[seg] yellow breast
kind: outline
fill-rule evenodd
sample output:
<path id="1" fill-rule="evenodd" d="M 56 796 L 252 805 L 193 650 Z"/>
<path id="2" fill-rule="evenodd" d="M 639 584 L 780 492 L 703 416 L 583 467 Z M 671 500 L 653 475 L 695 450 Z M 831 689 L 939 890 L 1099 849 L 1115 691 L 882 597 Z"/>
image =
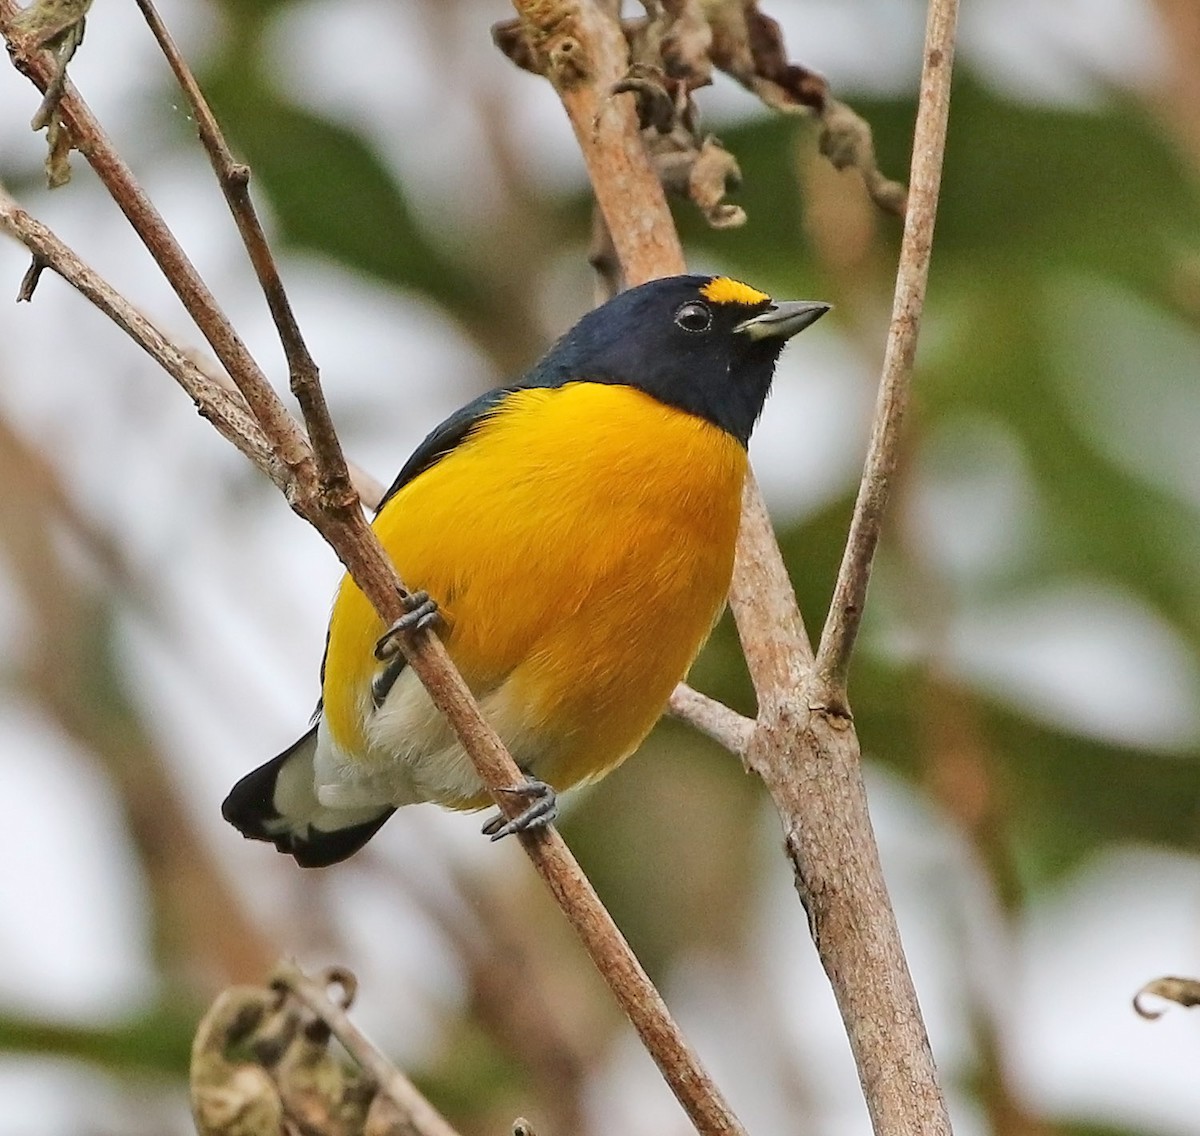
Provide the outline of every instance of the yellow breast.
<path id="1" fill-rule="evenodd" d="M 517 391 L 460 446 L 395 494 L 373 524 L 408 587 L 426 589 L 443 606 L 448 651 L 477 696 L 492 696 L 496 724 L 519 762 L 560 789 L 600 774 L 627 756 L 654 724 L 676 682 L 684 676 L 723 606 L 731 575 L 746 457 L 740 443 L 716 426 L 663 405 L 630 387 L 580 382 L 562 388 Z M 357 587 L 347 577 L 339 589 L 331 620 L 324 689 L 324 716 L 339 747 L 351 754 L 361 752 L 375 662 L 371 649 L 384 628 Z M 483 803 L 474 797 L 444 801 L 461 807 Z"/>

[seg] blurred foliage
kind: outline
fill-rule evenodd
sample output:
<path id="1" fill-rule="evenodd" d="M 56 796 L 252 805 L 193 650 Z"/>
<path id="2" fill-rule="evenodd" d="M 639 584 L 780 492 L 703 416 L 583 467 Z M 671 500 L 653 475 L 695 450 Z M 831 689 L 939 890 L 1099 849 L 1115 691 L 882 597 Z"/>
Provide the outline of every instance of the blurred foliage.
<path id="1" fill-rule="evenodd" d="M 1193 660 L 1200 659 L 1200 537 L 1195 502 L 1149 481 L 1086 428 L 1071 336 L 1094 334 L 1062 300 L 1064 281 L 1094 281 L 1149 306 L 1191 342 L 1200 328 L 1200 306 L 1183 283 L 1200 250 L 1200 193 L 1194 172 L 1159 122 L 1132 97 L 1113 91 L 1093 111 L 1057 108 L 1006 99 L 962 67 L 957 80 L 908 465 L 919 465 L 924 442 L 968 418 L 993 420 L 1016 445 L 1035 489 L 1040 528 L 1029 552 L 980 586 L 989 598 L 1020 596 L 1050 581 L 1085 577 L 1136 598 L 1173 630 Z M 264 28 L 287 5 L 230 1 L 221 6 L 228 25 L 207 61 L 203 80 L 237 149 L 251 164 L 286 247 L 317 253 L 441 307 L 503 368 L 528 353 L 528 311 L 515 313 L 443 218 L 421 218 L 397 174 L 354 127 L 290 102 L 261 61 Z M 655 977 L 691 948 L 737 950 L 757 852 L 750 839 L 761 791 L 731 758 L 676 724 L 666 724 L 649 743 L 650 755 L 612 774 L 565 822 L 567 837 Z M 1133 840 L 1195 852 L 1200 834 L 1200 752 L 1162 752 L 1082 736 L 982 690 L 967 693 L 974 732 L 985 750 L 994 815 L 984 859 L 1014 885 L 1000 889 L 1016 905 L 1106 844 Z M 737 199 L 750 215 L 745 229 L 715 232 L 680 208 L 681 229 L 690 250 L 782 295 L 821 295 L 846 312 L 846 334 L 889 292 L 900 227 L 892 218 L 874 217 L 872 253 L 851 270 L 828 263 L 806 229 L 808 183 L 800 172 L 816 151 L 813 130 L 801 121 L 764 117 L 719 130 L 745 175 Z M 851 690 L 860 736 L 869 755 L 926 791 L 936 762 L 922 718 L 939 704 L 923 661 L 869 649 L 883 623 L 919 619 L 903 580 L 914 569 L 912 549 L 893 532 L 884 551 Z M 12 1020 L 0 1021 L 0 1049 L 68 1053 L 109 1067 L 179 1071 L 186 1061 L 186 1031 L 166 1008 L 113 1031 L 58 1030 Z M 779 534 L 811 632 L 815 637 L 833 584 L 852 501 L 847 492 Z M 460 1116 L 487 1113 L 492 1094 L 514 1077 L 506 1059 L 467 1023 L 454 1033 L 456 1064 L 423 1071 L 424 1082 Z M 509 223 L 559 234 L 561 247 L 587 246 L 591 201 L 583 190 L 549 197 L 531 171 L 531 190 Z M 754 702 L 729 619 L 724 620 L 693 675 L 695 684 L 749 714 Z M 915 105 L 910 98 L 863 98 L 838 92 L 872 123 L 882 169 L 906 169 Z M 933 573 L 934 604 L 954 606 L 953 586 Z M 1157 361 L 1182 387 L 1196 380 L 1166 357 Z M 534 240 L 529 278 L 553 264 Z M 1060 1133 L 1118 1136 L 1119 1129 L 1062 1126 Z M 847 175 L 844 194 L 860 191 Z"/>
<path id="2" fill-rule="evenodd" d="M 49 1054 L 83 1060 L 126 1077 L 153 1075 L 185 1076 L 188 1068 L 191 1044 L 200 1008 L 188 998 L 166 999 L 149 1012 L 109 1028 L 88 1028 L 53 1024 L 34 1019 L 0 1016 L 0 1051 Z"/>

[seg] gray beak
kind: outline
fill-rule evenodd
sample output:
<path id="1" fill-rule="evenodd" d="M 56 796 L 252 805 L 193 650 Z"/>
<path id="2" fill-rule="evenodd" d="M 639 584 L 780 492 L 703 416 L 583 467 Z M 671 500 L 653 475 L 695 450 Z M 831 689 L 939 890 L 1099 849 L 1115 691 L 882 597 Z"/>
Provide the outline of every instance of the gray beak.
<path id="1" fill-rule="evenodd" d="M 747 335 L 751 340 L 776 339 L 787 339 L 809 327 L 830 310 L 831 305 L 814 301 L 788 301 L 776 303 L 766 311 L 742 322 L 735 327 L 735 332 Z"/>

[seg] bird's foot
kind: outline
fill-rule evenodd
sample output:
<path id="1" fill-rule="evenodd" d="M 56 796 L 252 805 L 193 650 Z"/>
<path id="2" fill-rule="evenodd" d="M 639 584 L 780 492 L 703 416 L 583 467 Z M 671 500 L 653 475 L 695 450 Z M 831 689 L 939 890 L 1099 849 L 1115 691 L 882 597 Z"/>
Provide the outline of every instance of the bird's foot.
<path id="1" fill-rule="evenodd" d="M 531 801 L 524 810 L 511 820 L 499 813 L 484 824 L 481 831 L 494 842 L 506 836 L 551 824 L 557 816 L 557 794 L 552 786 L 526 773 L 526 783 L 517 787 L 502 789 L 504 793 L 527 798 Z"/>
<path id="2" fill-rule="evenodd" d="M 375 644 L 374 651 L 375 658 L 387 664 L 373 680 L 371 688 L 372 702 L 376 710 L 382 707 L 393 686 L 407 665 L 407 660 L 401 649 L 401 642 L 403 638 L 412 636 L 443 620 L 437 603 L 424 590 L 403 595 L 402 602 L 406 609 L 406 614 L 398 619 Z"/>
<path id="3" fill-rule="evenodd" d="M 374 655 L 379 661 L 386 661 L 395 657 L 400 653 L 400 641 L 407 636 L 411 636 L 432 626 L 442 620 L 438 604 L 425 590 L 404 594 L 402 601 L 407 613 L 397 619 L 375 644 Z"/>

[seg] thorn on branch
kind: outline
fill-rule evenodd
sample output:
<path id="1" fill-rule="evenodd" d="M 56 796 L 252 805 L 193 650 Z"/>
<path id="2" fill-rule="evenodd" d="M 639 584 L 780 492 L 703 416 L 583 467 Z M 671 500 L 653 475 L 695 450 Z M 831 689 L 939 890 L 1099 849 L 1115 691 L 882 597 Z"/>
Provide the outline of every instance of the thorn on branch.
<path id="1" fill-rule="evenodd" d="M 49 266 L 48 262 L 38 254 L 34 253 L 31 259 L 31 264 L 23 276 L 18 291 L 16 302 L 31 302 L 43 271 Z"/>

